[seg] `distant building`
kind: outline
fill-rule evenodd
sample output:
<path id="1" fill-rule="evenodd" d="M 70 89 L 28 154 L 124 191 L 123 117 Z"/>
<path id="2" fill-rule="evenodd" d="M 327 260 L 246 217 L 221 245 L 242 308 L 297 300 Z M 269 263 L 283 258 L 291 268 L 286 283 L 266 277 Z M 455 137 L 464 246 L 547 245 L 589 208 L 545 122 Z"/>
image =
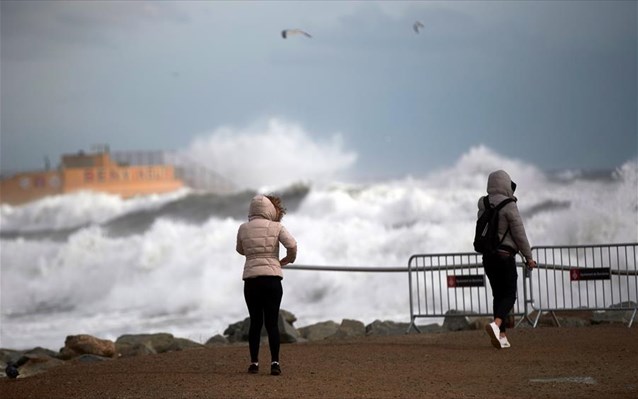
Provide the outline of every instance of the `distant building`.
<path id="1" fill-rule="evenodd" d="M 167 193 L 187 186 L 195 189 L 225 193 L 235 190 L 232 184 L 215 173 L 195 163 L 164 152 L 134 152 L 111 154 L 107 146 L 103 146 L 93 153 L 78 152 L 77 154 L 64 155 L 57 170 L 50 170 L 19 172 L 0 180 L 0 203 L 15 205 L 22 204 L 49 196 L 87 190 L 114 194 L 126 198 L 143 195 Z M 167 162 L 167 158 L 171 158 L 172 162 Z"/>

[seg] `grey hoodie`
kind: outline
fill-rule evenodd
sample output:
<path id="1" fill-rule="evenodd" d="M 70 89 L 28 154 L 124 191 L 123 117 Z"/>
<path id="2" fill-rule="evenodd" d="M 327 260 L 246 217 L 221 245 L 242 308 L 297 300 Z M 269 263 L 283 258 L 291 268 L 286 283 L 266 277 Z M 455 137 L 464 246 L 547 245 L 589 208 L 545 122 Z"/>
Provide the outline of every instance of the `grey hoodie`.
<path id="1" fill-rule="evenodd" d="M 263 195 L 257 195 L 252 199 L 249 210 L 249 221 L 242 224 L 239 228 L 237 236 L 236 251 L 246 257 L 242 279 L 260 276 L 276 276 L 283 277 L 279 255 L 279 247 L 280 241 L 287 250 L 285 261 L 292 263 L 296 260 L 297 244 L 294 238 L 280 222 L 276 221 L 277 215 L 275 207 L 269 199 Z"/>
<path id="2" fill-rule="evenodd" d="M 532 252 L 526 234 L 522 219 L 517 206 L 512 187 L 512 182 L 510 177 L 504 170 L 499 170 L 489 174 L 487 185 L 487 191 L 490 204 L 496 206 L 502 201 L 508 198 L 513 198 L 515 201 L 506 204 L 501 210 L 499 216 L 499 227 L 498 225 L 499 238 L 503 240 L 502 245 L 509 247 L 517 251 L 522 253 L 526 260 L 532 259 Z M 478 218 L 484 211 L 483 196 L 478 200 Z M 509 226 L 509 231 L 505 237 L 503 237 L 507 230 Z"/>

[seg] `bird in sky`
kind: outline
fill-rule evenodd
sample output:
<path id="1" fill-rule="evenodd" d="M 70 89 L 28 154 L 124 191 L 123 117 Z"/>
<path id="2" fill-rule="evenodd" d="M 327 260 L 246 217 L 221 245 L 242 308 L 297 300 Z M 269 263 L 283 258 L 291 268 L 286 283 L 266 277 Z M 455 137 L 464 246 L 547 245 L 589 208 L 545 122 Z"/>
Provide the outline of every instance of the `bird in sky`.
<path id="1" fill-rule="evenodd" d="M 285 39 L 289 36 L 292 35 L 296 35 L 298 34 L 303 35 L 309 38 L 313 37 L 308 33 L 300 29 L 286 29 L 281 32 L 282 37 Z"/>

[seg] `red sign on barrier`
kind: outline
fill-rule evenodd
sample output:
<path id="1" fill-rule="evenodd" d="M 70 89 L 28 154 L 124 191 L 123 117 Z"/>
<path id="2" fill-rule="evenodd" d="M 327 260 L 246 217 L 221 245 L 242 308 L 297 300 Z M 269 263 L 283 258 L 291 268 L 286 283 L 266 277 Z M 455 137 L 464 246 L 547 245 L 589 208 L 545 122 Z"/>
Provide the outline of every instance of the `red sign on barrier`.
<path id="1" fill-rule="evenodd" d="M 610 268 L 571 268 L 570 271 L 570 281 L 603 280 L 610 280 Z"/>
<path id="2" fill-rule="evenodd" d="M 447 278 L 447 282 L 448 288 L 471 287 L 481 287 L 485 285 L 484 275 L 448 275 Z"/>

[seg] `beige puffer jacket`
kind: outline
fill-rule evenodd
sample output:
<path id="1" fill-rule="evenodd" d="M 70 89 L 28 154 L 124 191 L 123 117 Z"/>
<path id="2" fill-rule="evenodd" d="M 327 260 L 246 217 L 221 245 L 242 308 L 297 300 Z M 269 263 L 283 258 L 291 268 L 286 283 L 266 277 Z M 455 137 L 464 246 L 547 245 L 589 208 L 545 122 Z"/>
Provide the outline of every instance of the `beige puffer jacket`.
<path id="1" fill-rule="evenodd" d="M 238 253 L 246 257 L 243 274 L 243 280 L 259 276 L 278 276 L 283 278 L 282 265 L 294 262 L 296 258 L 297 244 L 295 239 L 277 219 L 277 212 L 275 207 L 269 199 L 263 195 L 257 195 L 251 200 L 249 211 L 249 221 L 241 225 L 238 231 L 236 249 Z M 280 241 L 287 250 L 286 258 L 279 260 L 279 245 Z"/>
<path id="2" fill-rule="evenodd" d="M 502 245 L 509 247 L 521 253 L 526 259 L 532 259 L 532 254 L 523 223 L 516 202 L 516 201 L 506 204 L 499 213 L 499 238 L 503 240 Z M 502 201 L 508 198 L 512 198 L 516 199 L 513 194 L 512 183 L 510 176 L 503 170 L 498 170 L 490 174 L 488 178 L 487 189 L 490 204 L 496 206 Z M 483 196 L 478 200 L 478 218 L 484 211 Z M 503 239 L 503 237 L 509 226 L 509 232 Z"/>

